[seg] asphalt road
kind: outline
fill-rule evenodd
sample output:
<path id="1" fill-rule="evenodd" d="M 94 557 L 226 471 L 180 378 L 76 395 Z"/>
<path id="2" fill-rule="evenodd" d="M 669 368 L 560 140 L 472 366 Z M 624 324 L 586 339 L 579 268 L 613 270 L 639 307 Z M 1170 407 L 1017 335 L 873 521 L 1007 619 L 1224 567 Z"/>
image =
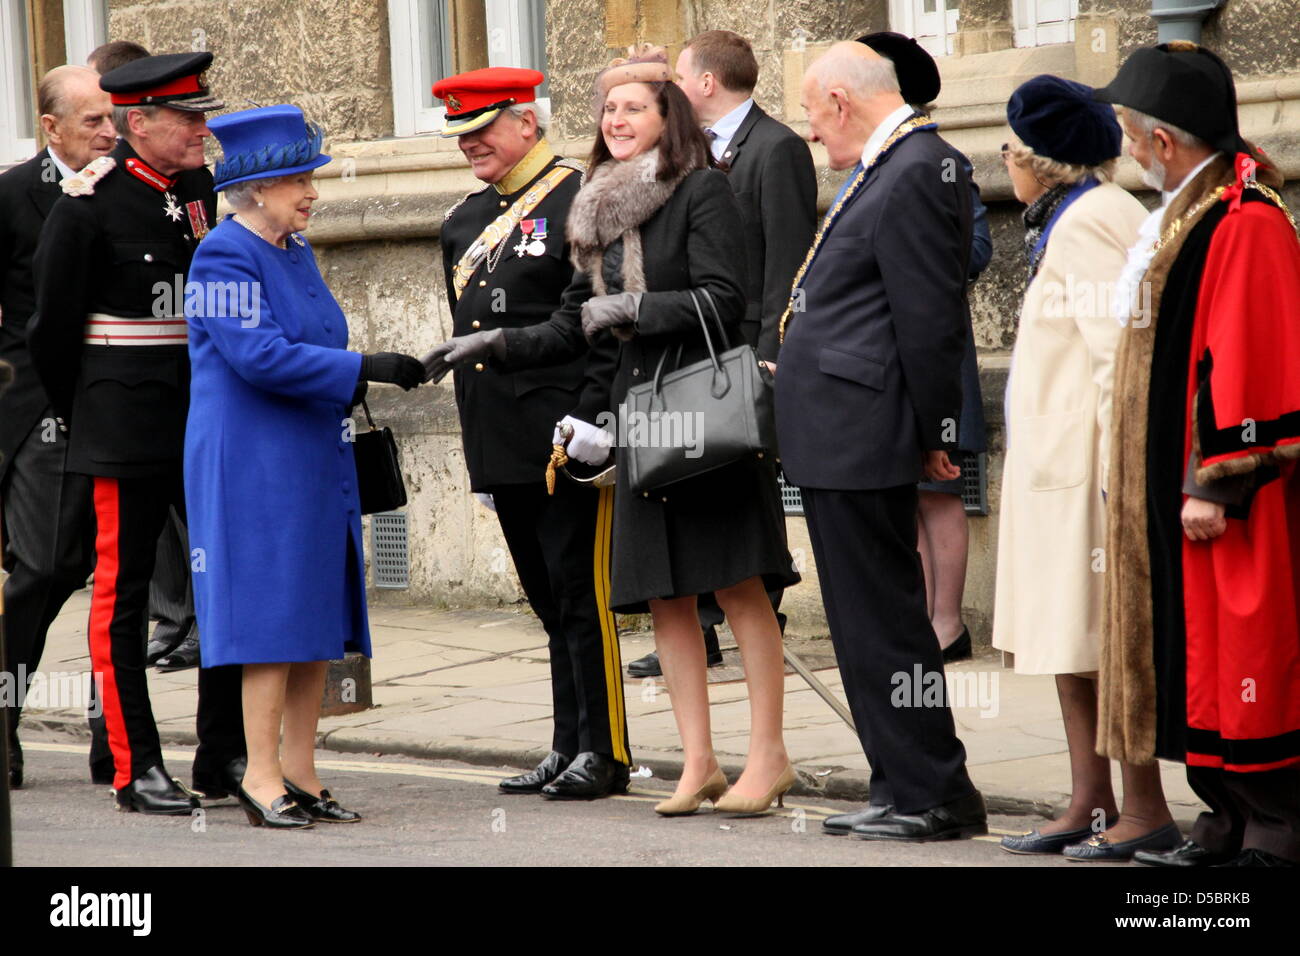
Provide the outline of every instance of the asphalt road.
<path id="1" fill-rule="evenodd" d="M 273 832 L 251 827 L 233 799 L 206 804 L 200 817 L 173 818 L 116 812 L 109 789 L 89 784 L 84 745 L 28 738 L 25 742 L 27 787 L 13 793 L 15 863 L 21 866 L 512 866 L 940 866 L 1078 867 L 1060 858 L 1012 856 L 996 847 L 999 833 L 1022 832 L 1040 821 L 995 816 L 990 837 L 955 842 L 895 845 L 823 835 L 821 819 L 854 806 L 800 798 L 763 816 L 745 817 L 703 811 L 689 818 L 661 819 L 651 809 L 672 783 L 655 779 L 635 779 L 631 795 L 588 802 L 554 802 L 531 796 L 503 796 L 495 782 L 517 770 L 391 757 L 366 757 L 320 752 L 317 757 L 323 781 L 344 805 L 364 813 L 367 819 L 355 825 L 320 825 L 308 831 Z M 188 782 L 192 750 L 173 748 L 166 750 L 169 771 Z"/>

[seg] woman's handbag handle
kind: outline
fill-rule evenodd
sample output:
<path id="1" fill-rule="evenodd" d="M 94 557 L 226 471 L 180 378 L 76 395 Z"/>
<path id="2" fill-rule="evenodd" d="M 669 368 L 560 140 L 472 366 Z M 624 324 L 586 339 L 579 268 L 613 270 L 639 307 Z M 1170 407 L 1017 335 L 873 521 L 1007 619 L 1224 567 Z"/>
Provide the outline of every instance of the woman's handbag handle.
<path id="1" fill-rule="evenodd" d="M 372 417 L 365 399 L 363 397 L 361 404 L 367 421 L 369 426 L 369 430 L 374 431 L 378 429 Z"/>
<path id="2" fill-rule="evenodd" d="M 727 394 L 731 386 L 729 374 L 721 362 L 715 347 L 697 297 L 695 290 L 688 290 L 697 314 L 708 352 L 714 368 L 714 375 L 710 393 L 716 400 Z M 652 409 L 655 402 L 663 403 L 660 396 L 667 351 L 665 348 L 657 365 L 654 380 L 652 398 Z M 725 349 L 729 349 L 730 345 L 727 335 L 707 290 L 699 289 L 708 302 L 718 328 Z M 680 367 L 682 346 L 679 342 L 675 367 Z M 719 377 L 721 377 L 721 387 L 719 387 Z"/>

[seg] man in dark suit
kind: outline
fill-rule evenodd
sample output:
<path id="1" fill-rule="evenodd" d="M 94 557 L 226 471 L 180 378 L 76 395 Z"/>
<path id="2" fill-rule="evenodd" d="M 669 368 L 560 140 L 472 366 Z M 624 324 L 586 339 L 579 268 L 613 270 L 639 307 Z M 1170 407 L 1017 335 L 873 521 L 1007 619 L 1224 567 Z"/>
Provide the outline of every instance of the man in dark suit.
<path id="1" fill-rule="evenodd" d="M 767 114 L 753 101 L 759 66 L 747 39 L 729 30 L 710 30 L 688 41 L 676 61 L 676 82 L 689 99 L 710 140 L 714 161 L 728 173 L 730 184 L 742 210 L 748 281 L 746 314 L 742 326 L 743 336 L 765 362 L 776 362 L 779 320 L 787 304 L 792 280 L 812 241 L 816 225 L 816 173 L 807 143 L 792 130 Z M 715 628 L 725 617 L 711 596 L 701 596 L 699 611 L 709 665 L 723 663 Z M 656 652 L 628 664 L 632 676 L 660 676 L 661 670 Z M 778 610 L 783 591 L 769 592 L 774 610 Z M 786 617 L 777 613 L 783 631 Z"/>
<path id="2" fill-rule="evenodd" d="M 48 146 L 28 161 L 0 175 L 0 357 L 14 367 L 14 383 L 0 402 L 0 497 L 5 534 L 4 566 L 10 573 L 4 584 L 7 632 L 6 672 L 32 674 L 39 662 L 49 626 L 71 593 L 84 585 L 93 563 L 93 525 L 90 510 L 90 488 L 87 476 L 64 473 L 67 440 L 57 427 L 47 394 L 34 370 L 25 340 L 28 322 L 36 308 L 32 260 L 45 219 L 61 194 L 60 181 L 113 149 L 115 142 L 109 95 L 99 88 L 97 73 L 84 67 L 66 66 L 49 71 L 37 87 L 40 119 Z M 10 786 L 22 786 L 23 761 L 17 738 L 18 708 L 10 712 Z"/>
<path id="3" fill-rule="evenodd" d="M 873 839 L 916 841 L 964 837 L 987 832 L 985 805 L 969 779 L 944 687 L 940 651 L 928 616 L 917 542 L 917 479 L 951 479 L 958 473 L 946 451 L 956 448 L 965 329 L 963 302 L 972 229 L 969 183 L 960 154 L 938 136 L 932 123 L 904 103 L 894 64 L 861 43 L 838 43 L 808 70 L 801 91 L 813 138 L 825 144 L 832 168 L 850 170 L 848 179 L 833 203 L 798 278 L 781 329 L 783 340 L 776 379 L 778 437 L 787 478 L 801 487 L 830 630 L 857 730 L 872 769 L 870 805 L 865 811 L 826 821 L 825 830 Z"/>

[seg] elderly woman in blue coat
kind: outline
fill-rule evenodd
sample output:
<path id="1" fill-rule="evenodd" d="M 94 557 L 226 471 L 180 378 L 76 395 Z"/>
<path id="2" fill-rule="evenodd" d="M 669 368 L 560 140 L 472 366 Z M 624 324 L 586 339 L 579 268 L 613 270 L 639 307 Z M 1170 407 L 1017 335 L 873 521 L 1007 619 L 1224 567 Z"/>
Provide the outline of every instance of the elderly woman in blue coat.
<path id="1" fill-rule="evenodd" d="M 241 663 L 248 766 L 238 796 L 251 824 L 288 829 L 361 819 L 332 798 L 316 774 L 314 750 L 327 664 L 350 650 L 369 654 L 359 502 L 349 414 L 371 380 L 412 388 L 424 378 L 419 361 L 393 352 L 364 355 L 347 350 L 348 330 L 344 315 L 322 280 L 310 246 L 301 235 L 316 197 L 311 171 L 330 160 L 320 152 L 321 134 L 295 106 L 271 106 L 224 115 L 209 121 L 225 152 L 213 175 L 234 211 L 201 242 L 192 264 L 186 300 L 193 388 L 185 451 L 185 484 L 189 515 L 195 598 L 204 667 Z"/>

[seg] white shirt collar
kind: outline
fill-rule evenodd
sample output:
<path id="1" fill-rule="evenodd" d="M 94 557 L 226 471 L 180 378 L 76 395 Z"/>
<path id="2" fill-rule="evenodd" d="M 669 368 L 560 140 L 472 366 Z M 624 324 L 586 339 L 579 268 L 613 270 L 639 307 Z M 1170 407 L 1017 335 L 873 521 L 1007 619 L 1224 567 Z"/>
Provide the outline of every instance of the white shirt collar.
<path id="1" fill-rule="evenodd" d="M 863 148 L 861 161 L 864 167 L 868 166 L 870 162 L 888 137 L 893 133 L 915 112 L 910 105 L 904 104 L 886 117 L 871 134 Z"/>
<path id="2" fill-rule="evenodd" d="M 715 159 L 720 159 L 726 147 L 735 135 L 754 103 L 752 96 L 744 101 L 717 121 L 706 128 L 714 133 L 710 146 Z"/>
<path id="3" fill-rule="evenodd" d="M 1207 157 L 1188 173 L 1178 186 L 1171 191 L 1162 192 L 1162 206 L 1169 206 L 1173 201 L 1201 171 L 1213 161 L 1220 154 L 1216 152 Z"/>
<path id="4" fill-rule="evenodd" d="M 65 179 L 76 174 L 77 171 L 71 169 L 58 155 L 53 148 L 48 148 L 48 153 L 55 166 L 61 174 L 61 179 Z"/>

